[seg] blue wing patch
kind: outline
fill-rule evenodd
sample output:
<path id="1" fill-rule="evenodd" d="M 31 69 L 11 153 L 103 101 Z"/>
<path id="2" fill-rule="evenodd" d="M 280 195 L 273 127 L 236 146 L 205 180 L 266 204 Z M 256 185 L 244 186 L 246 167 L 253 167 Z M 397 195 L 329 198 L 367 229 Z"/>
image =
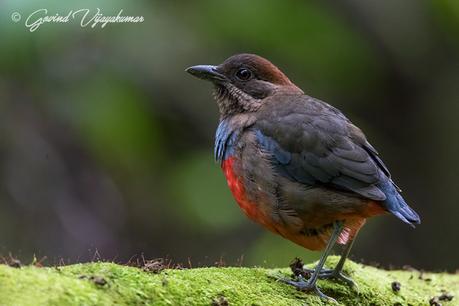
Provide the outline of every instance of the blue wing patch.
<path id="1" fill-rule="evenodd" d="M 257 140 L 264 150 L 273 154 L 277 161 L 282 164 L 284 165 L 288 164 L 291 160 L 291 154 L 288 152 L 282 149 L 276 141 L 272 138 L 263 134 L 260 130 L 256 130 L 255 135 L 256 133 Z"/>
<path id="2" fill-rule="evenodd" d="M 215 160 L 220 163 L 221 163 L 230 156 L 234 154 L 235 145 L 237 140 L 240 133 L 240 129 L 232 129 L 227 120 L 222 120 L 219 125 L 216 132 L 214 151 Z"/>

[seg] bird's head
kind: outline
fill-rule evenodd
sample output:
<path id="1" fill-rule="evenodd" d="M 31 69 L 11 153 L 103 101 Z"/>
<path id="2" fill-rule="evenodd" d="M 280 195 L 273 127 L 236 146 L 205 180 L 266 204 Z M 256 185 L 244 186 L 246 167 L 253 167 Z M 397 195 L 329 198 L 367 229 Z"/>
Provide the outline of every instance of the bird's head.
<path id="1" fill-rule="evenodd" d="M 210 81 L 214 84 L 215 88 L 214 95 L 219 107 L 221 116 L 225 117 L 239 113 L 256 111 L 262 104 L 264 99 L 277 93 L 282 92 L 296 94 L 304 93 L 290 81 L 286 75 L 281 72 L 278 68 L 269 61 L 259 56 L 252 54 L 239 54 L 230 57 L 221 64 L 217 66 L 209 65 L 198 65 L 187 68 L 186 71 L 196 77 Z"/>

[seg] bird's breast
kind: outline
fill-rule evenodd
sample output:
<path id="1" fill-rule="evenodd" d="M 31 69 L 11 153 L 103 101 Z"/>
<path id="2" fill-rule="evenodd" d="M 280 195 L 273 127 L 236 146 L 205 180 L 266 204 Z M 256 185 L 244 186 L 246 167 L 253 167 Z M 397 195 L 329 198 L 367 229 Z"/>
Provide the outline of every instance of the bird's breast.
<path id="1" fill-rule="evenodd" d="M 245 188 L 241 174 L 238 170 L 239 166 L 238 158 L 232 156 L 223 161 L 222 165 L 222 169 L 226 178 L 229 188 L 233 195 L 236 201 L 245 214 L 250 218 L 257 221 L 259 215 L 256 203 L 250 201 Z"/>

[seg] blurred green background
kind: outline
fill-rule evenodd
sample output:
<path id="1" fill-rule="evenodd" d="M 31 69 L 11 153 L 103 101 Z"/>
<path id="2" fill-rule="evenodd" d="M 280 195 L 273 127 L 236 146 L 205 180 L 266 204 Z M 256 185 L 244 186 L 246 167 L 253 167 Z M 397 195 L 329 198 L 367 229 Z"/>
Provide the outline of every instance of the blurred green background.
<path id="1" fill-rule="evenodd" d="M 217 64 L 232 54 L 244 52 L 256 53 L 271 60 L 308 94 L 326 101 L 339 108 L 365 131 L 372 144 L 377 147 L 410 204 L 420 213 L 423 223 L 415 231 L 391 217 L 374 218 L 361 232 L 353 252 L 353 259 L 398 266 L 406 264 L 425 269 L 458 269 L 459 220 L 459 2 L 454 0 L 421 1 L 417 0 L 269 1 L 264 0 L 244 1 L 80 1 L 73 4 L 55 1 L 10 1 L 0 0 L 0 256 L 11 253 L 26 262 L 46 256 L 48 264 L 91 260 L 97 249 L 102 258 L 125 262 L 133 256 L 162 257 L 194 265 L 211 264 L 222 259 L 228 264 L 284 266 L 296 255 L 311 261 L 321 253 L 307 251 L 262 229 L 245 218 L 233 200 L 218 165 L 213 162 L 213 138 L 218 119 L 217 108 L 211 96 L 211 86 L 184 73 L 186 67 L 197 64 Z M 81 27 L 76 20 L 65 24 L 44 24 L 32 33 L 23 24 L 30 12 L 47 7 L 49 15 L 65 15 L 71 10 L 100 8 L 104 15 L 115 15 L 123 8 L 123 15 L 144 16 L 145 22 L 134 24 L 109 24 L 104 28 Z M 12 12 L 21 13 L 22 21 L 12 22 Z"/>

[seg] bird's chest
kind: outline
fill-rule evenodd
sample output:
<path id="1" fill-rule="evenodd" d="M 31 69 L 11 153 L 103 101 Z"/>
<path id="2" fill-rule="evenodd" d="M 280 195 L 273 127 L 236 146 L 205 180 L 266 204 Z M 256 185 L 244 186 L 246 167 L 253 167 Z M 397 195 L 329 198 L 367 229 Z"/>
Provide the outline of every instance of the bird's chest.
<path id="1" fill-rule="evenodd" d="M 231 121 L 225 120 L 221 121 L 216 133 L 215 152 L 216 160 L 220 162 L 229 187 L 236 201 L 244 213 L 251 219 L 271 229 L 272 219 L 272 210 L 275 203 L 271 186 L 272 182 L 271 175 L 272 169 L 260 154 L 260 151 L 256 143 L 255 135 L 250 132 L 243 132 L 238 123 L 235 128 L 233 125 L 235 118 Z"/>
<path id="2" fill-rule="evenodd" d="M 242 163 L 239 157 L 231 156 L 223 161 L 222 165 L 222 169 L 226 178 L 229 188 L 239 206 L 246 215 L 253 220 L 257 221 L 260 215 L 259 212 L 258 203 L 255 203 L 253 195 L 248 192 L 244 176 L 244 173 L 242 169 Z"/>
<path id="3" fill-rule="evenodd" d="M 276 232 L 275 228 L 277 223 L 275 216 L 277 201 L 272 187 L 273 181 L 271 175 L 271 171 L 265 166 L 264 159 L 257 155 L 250 143 L 245 143 L 244 147 L 240 150 L 236 150 L 235 154 L 230 156 L 223 160 L 222 165 L 222 169 L 226 178 L 229 188 L 242 211 L 252 220 L 264 226 L 271 231 Z"/>

